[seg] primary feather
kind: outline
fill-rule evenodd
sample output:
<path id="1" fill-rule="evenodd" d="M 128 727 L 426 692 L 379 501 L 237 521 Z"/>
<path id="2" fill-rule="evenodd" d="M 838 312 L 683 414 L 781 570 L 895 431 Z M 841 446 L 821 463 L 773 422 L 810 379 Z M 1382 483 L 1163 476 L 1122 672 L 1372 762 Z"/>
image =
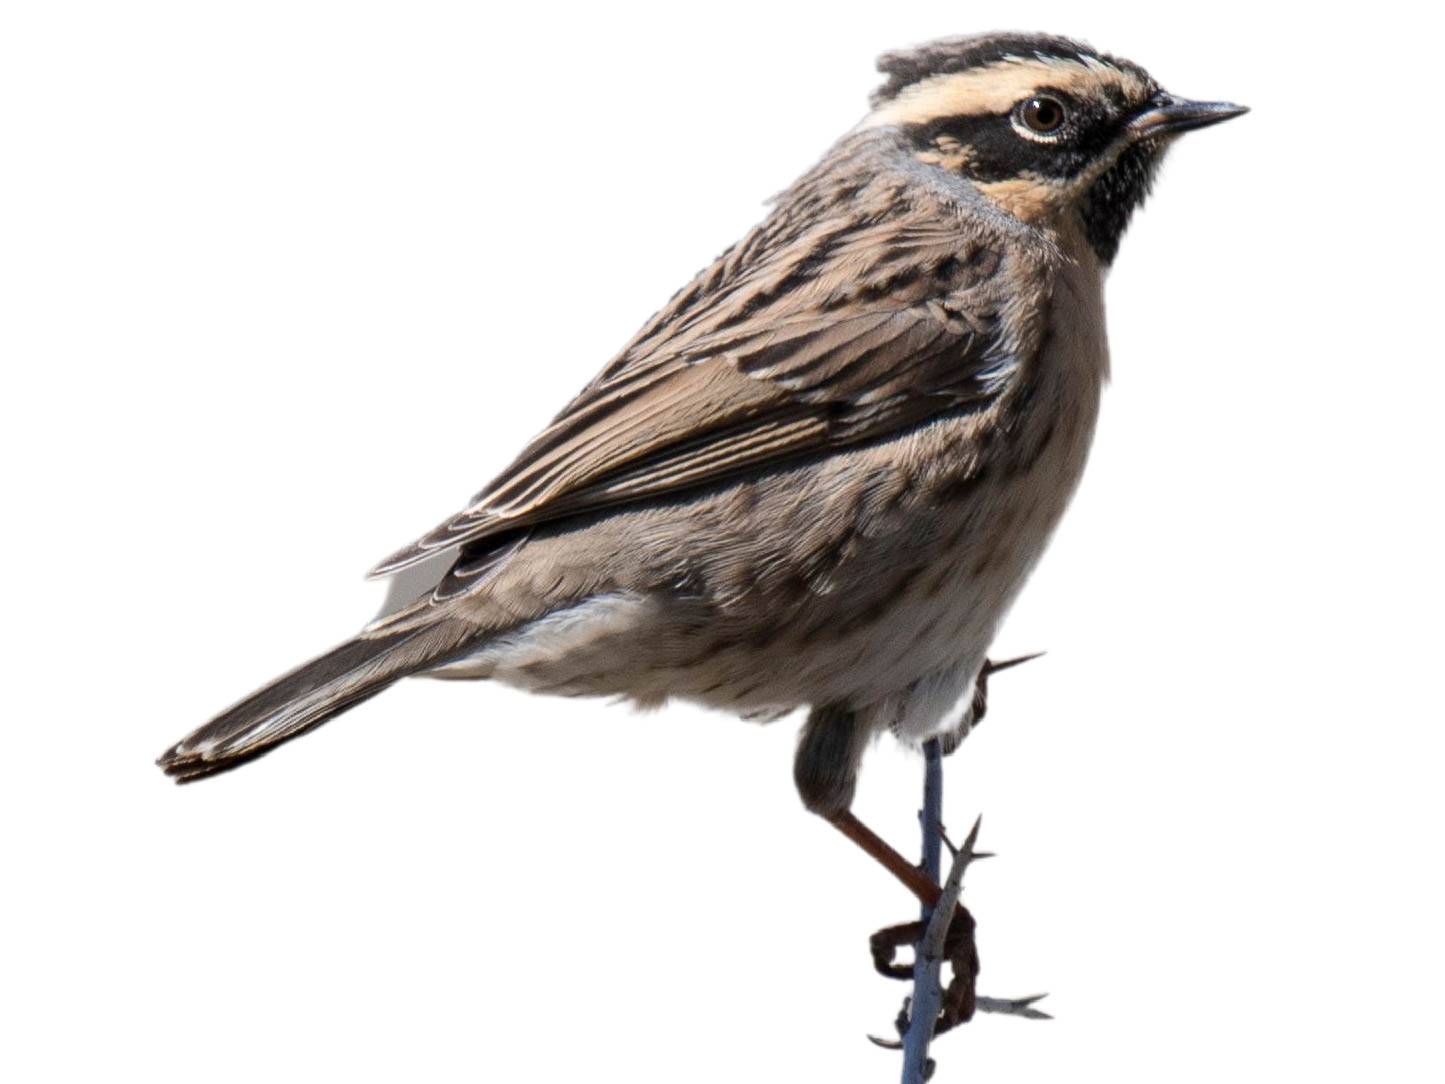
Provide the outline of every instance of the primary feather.
<path id="1" fill-rule="evenodd" d="M 180 782 L 187 782 L 237 767 L 377 694 L 402 677 L 435 663 L 465 639 L 466 631 L 442 619 L 425 627 L 387 636 L 353 639 L 306 663 L 250 695 L 167 750 L 157 763 Z"/>

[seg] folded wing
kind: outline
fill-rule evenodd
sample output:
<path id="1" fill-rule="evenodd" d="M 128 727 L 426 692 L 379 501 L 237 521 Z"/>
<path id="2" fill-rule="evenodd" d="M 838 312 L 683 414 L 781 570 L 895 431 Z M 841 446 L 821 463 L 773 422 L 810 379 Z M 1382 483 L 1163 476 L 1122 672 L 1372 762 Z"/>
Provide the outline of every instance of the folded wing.
<path id="1" fill-rule="evenodd" d="M 1004 309 L 1021 297 L 1020 280 L 1044 274 L 1042 264 L 1022 265 L 1028 256 L 965 232 L 958 216 L 920 199 L 902 200 L 881 179 L 862 184 L 845 197 L 816 190 L 830 182 L 824 172 L 811 189 L 805 177 L 762 224 L 678 294 L 595 380 L 468 507 L 377 566 L 372 575 L 389 575 L 453 546 L 470 546 L 529 527 L 618 505 L 654 499 L 782 465 L 904 429 L 938 415 L 988 404 L 1005 390 L 1027 345 L 1009 340 Z"/>

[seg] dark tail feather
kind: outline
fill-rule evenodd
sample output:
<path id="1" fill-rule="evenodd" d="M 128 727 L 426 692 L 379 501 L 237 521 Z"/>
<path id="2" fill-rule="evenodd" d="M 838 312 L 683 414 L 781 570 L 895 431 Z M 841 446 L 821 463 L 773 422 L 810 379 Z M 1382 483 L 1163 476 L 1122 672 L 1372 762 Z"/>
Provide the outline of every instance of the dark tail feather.
<path id="1" fill-rule="evenodd" d="M 385 690 L 389 685 L 454 651 L 465 638 L 465 632 L 443 619 L 432 625 L 377 638 L 357 637 L 307 663 L 246 698 L 168 749 L 156 762 L 180 783 L 188 782 L 235 768 L 318 726 L 351 707 Z"/>

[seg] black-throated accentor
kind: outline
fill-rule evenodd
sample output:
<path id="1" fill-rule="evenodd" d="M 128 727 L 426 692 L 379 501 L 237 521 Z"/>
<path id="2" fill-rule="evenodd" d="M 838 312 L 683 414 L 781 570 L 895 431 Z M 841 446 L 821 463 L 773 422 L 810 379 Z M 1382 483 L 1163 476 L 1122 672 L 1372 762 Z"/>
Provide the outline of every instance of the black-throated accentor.
<path id="1" fill-rule="evenodd" d="M 404 598 L 359 635 L 242 701 L 165 752 L 160 765 L 183 782 L 231 768 L 309 730 L 406 676 L 493 679 L 545 693 L 624 696 L 649 705 L 676 696 L 759 718 L 810 709 L 794 770 L 807 807 L 845 824 L 864 746 L 885 728 L 911 742 L 970 725 L 966 709 L 999 622 L 1042 552 L 1083 471 L 1108 365 L 1102 301 L 1103 276 L 1173 137 L 1243 113 L 1237 106 L 1176 99 L 1137 66 L 1056 36 L 997 34 L 950 40 L 884 56 L 872 112 L 780 197 L 765 220 L 678 293 L 496 480 L 456 516 L 377 566 L 376 575 L 400 574 Z"/>

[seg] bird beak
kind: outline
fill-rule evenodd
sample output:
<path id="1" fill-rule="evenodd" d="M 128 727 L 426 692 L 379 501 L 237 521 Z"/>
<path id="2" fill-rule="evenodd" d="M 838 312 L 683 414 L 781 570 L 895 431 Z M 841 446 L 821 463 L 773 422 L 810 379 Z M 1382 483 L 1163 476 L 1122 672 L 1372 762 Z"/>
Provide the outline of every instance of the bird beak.
<path id="1" fill-rule="evenodd" d="M 1247 107 L 1225 102 L 1202 102 L 1176 98 L 1161 91 L 1129 124 L 1127 129 L 1134 140 L 1204 128 L 1246 113 Z"/>

